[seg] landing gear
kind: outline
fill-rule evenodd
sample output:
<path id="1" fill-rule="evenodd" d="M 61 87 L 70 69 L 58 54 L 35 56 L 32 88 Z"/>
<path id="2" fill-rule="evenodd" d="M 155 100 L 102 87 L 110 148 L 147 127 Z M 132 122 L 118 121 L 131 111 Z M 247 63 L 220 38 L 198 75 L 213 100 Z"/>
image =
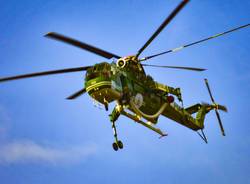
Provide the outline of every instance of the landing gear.
<path id="1" fill-rule="evenodd" d="M 113 149 L 116 151 L 118 151 L 118 149 L 123 149 L 123 145 L 122 141 L 118 140 L 116 126 L 115 127 L 115 122 L 118 118 L 120 115 L 121 110 L 121 106 L 117 105 L 113 111 L 110 115 L 110 120 L 112 124 L 113 133 L 114 135 L 115 141 L 112 145 Z"/>
<path id="2" fill-rule="evenodd" d="M 104 106 L 106 111 L 108 111 L 108 103 L 105 103 Z"/>
<path id="3" fill-rule="evenodd" d="M 117 151 L 119 150 L 117 149 L 123 149 L 123 145 L 122 141 L 118 140 L 116 126 L 115 127 L 115 123 L 116 122 L 112 121 L 112 127 L 114 135 L 115 141 L 112 145 L 114 150 Z"/>
<path id="4" fill-rule="evenodd" d="M 112 145 L 114 150 L 117 151 L 118 151 L 119 147 L 118 149 L 118 145 L 115 141 Z"/>
<path id="5" fill-rule="evenodd" d="M 122 141 L 118 140 L 120 141 L 117 142 L 119 149 L 123 149 L 123 145 Z"/>
<path id="6" fill-rule="evenodd" d="M 118 149 L 123 149 L 123 145 L 122 141 L 118 140 L 118 142 L 114 142 L 112 145 L 113 149 L 116 151 L 118 151 Z"/>
<path id="7" fill-rule="evenodd" d="M 108 111 L 108 102 L 104 97 L 104 106 L 106 111 Z"/>

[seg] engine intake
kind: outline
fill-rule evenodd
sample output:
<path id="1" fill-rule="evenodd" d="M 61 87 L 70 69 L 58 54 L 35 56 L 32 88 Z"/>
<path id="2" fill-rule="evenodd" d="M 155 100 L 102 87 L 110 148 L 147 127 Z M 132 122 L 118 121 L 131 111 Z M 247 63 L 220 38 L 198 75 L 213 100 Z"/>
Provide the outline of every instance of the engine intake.
<path id="1" fill-rule="evenodd" d="M 123 68 L 126 66 L 126 61 L 123 59 L 119 59 L 116 64 L 118 66 L 116 67 Z"/>

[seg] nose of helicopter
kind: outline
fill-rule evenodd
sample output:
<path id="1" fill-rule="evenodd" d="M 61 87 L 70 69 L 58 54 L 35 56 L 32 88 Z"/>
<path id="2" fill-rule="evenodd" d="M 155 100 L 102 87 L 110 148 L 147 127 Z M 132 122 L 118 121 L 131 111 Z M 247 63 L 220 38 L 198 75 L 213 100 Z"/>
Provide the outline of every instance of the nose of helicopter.
<path id="1" fill-rule="evenodd" d="M 101 63 L 96 65 L 92 68 L 88 69 L 86 73 L 85 84 L 86 90 L 91 97 L 99 102 L 103 104 L 106 104 L 111 102 L 119 98 L 120 94 L 119 92 L 112 88 L 112 84 L 111 67 L 109 63 Z"/>

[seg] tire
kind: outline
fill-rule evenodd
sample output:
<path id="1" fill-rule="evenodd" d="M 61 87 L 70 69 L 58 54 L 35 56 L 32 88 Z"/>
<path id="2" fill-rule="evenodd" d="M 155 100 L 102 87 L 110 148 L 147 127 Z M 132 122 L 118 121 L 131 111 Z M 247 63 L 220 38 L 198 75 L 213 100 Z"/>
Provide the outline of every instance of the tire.
<path id="1" fill-rule="evenodd" d="M 117 143 L 114 142 L 112 145 L 113 149 L 116 151 L 118 151 L 118 147 L 119 148 Z"/>
<path id="2" fill-rule="evenodd" d="M 117 143 L 119 148 L 122 149 L 123 149 L 123 145 L 122 141 L 119 140 Z"/>

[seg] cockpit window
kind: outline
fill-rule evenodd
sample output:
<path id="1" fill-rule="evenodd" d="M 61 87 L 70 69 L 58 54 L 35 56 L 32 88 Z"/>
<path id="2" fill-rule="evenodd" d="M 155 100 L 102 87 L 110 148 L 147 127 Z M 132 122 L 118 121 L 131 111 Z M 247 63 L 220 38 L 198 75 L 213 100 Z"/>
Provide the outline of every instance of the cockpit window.
<path id="1" fill-rule="evenodd" d="M 86 77 L 87 80 L 90 80 L 95 78 L 99 76 L 99 73 L 95 72 L 90 72 L 92 73 L 88 73 Z"/>
<path id="2" fill-rule="evenodd" d="M 94 66 L 94 67 L 87 70 L 86 76 L 86 80 L 90 80 L 98 77 L 110 77 L 111 65 L 108 63 L 100 63 L 102 64 L 98 64 Z"/>

